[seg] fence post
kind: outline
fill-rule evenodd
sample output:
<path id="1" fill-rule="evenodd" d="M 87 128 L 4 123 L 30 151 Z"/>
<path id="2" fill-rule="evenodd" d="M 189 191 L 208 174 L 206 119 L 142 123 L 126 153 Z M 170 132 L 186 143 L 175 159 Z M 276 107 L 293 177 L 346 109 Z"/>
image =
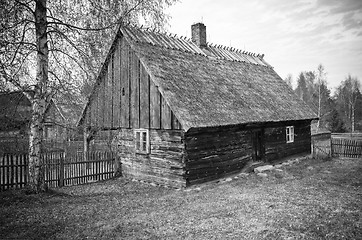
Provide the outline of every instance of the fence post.
<path id="1" fill-rule="evenodd" d="M 331 157 L 332 159 L 334 154 L 333 153 L 333 147 L 332 134 L 331 135 L 330 139 L 331 153 Z"/>
<path id="2" fill-rule="evenodd" d="M 60 155 L 59 162 L 60 160 L 59 165 L 59 174 L 60 172 L 59 181 L 59 187 L 63 187 L 64 185 L 64 162 L 66 155 L 66 153 L 65 152 L 61 152 Z"/>

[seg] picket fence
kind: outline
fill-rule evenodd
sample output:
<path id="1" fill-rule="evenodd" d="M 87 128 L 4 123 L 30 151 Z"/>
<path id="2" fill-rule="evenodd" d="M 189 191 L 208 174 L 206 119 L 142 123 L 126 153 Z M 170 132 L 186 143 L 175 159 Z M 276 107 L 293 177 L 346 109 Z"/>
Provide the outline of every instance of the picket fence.
<path id="1" fill-rule="evenodd" d="M 362 158 L 362 138 L 361 140 L 357 139 L 339 138 L 332 137 L 331 142 L 332 156 L 339 157 L 358 158 Z"/>
<path id="2" fill-rule="evenodd" d="M 339 134 L 321 133 L 312 135 L 312 146 L 313 156 L 321 158 L 337 157 L 358 158 L 362 158 L 362 134 Z"/>
<path id="3" fill-rule="evenodd" d="M 43 164 L 45 181 L 50 188 L 58 187 L 76 185 L 105 180 L 112 178 L 114 176 L 115 166 L 115 159 L 112 153 L 107 151 L 95 151 L 89 153 L 87 162 L 83 158 L 83 153 L 68 155 L 64 152 L 49 152 L 43 154 Z M 3 154 L 0 158 L 0 190 L 23 188 L 26 184 L 28 180 L 28 154 L 25 153 L 21 154 Z"/>

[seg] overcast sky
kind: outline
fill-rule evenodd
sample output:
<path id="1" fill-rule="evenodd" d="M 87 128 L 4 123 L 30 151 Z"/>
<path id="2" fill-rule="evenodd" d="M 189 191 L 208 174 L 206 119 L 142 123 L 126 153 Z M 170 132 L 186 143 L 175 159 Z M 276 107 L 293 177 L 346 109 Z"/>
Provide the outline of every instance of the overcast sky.
<path id="1" fill-rule="evenodd" d="M 276 72 L 284 79 L 289 73 L 293 75 L 294 86 L 297 77 L 301 71 L 316 70 L 319 63 L 323 64 L 327 73 L 328 86 L 332 89 L 336 88 L 348 74 L 358 78 L 362 84 L 362 0 L 232 0 L 223 1 L 199 0 L 182 0 L 167 10 L 171 17 L 168 31 L 179 35 L 191 37 L 191 24 L 202 21 L 207 27 L 207 41 L 216 44 L 220 44 L 233 47 L 252 52 L 265 54 L 265 60 L 275 68 Z"/>

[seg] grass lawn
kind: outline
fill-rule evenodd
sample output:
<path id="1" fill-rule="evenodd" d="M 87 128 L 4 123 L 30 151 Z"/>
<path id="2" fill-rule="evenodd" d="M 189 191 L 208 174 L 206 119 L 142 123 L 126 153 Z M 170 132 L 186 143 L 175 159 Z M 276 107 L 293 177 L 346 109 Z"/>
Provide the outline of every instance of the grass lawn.
<path id="1" fill-rule="evenodd" d="M 0 239 L 362 239 L 362 159 L 335 159 L 328 161 L 316 160 L 312 159 L 281 168 L 284 171 L 272 171 L 264 178 L 252 174 L 227 182 L 206 184 L 185 190 L 173 190 L 120 179 L 99 183 L 57 189 L 53 192 L 37 195 L 27 195 L 22 191 L 9 191 L 0 193 Z"/>

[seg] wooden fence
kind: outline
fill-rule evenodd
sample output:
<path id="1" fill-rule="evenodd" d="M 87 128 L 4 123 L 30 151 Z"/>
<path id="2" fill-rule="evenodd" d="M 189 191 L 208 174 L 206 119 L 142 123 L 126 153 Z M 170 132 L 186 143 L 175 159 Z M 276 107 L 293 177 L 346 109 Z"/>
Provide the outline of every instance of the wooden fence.
<path id="1" fill-rule="evenodd" d="M 325 158 L 332 157 L 330 156 L 337 157 L 360 158 L 362 158 L 362 134 L 352 134 L 348 133 L 336 134 L 321 133 L 312 135 L 312 149 L 314 157 Z"/>
<path id="2" fill-rule="evenodd" d="M 341 157 L 358 158 L 362 158 L 362 139 L 360 140 L 356 139 L 352 139 L 337 137 L 339 138 L 332 137 L 331 142 L 332 156 Z"/>
<path id="3" fill-rule="evenodd" d="M 3 190 L 13 188 L 21 188 L 25 186 L 27 182 L 28 170 L 28 158 L 27 154 L 3 154 L 0 158 L 0 191 Z"/>
<path id="4" fill-rule="evenodd" d="M 110 179 L 114 176 L 115 168 L 115 159 L 111 152 L 105 151 L 96 151 L 94 152 L 89 152 L 88 161 L 84 161 L 83 157 L 83 153 L 72 154 L 67 156 L 64 152 L 51 152 L 43 154 L 43 162 L 45 182 L 47 183 L 49 187 L 58 187 L 76 185 Z M 12 189 L 17 188 L 21 188 L 26 185 L 28 178 L 28 154 L 3 154 L 0 158 L 0 190 Z"/>
<path id="5" fill-rule="evenodd" d="M 331 157 L 331 133 L 329 132 L 325 132 L 323 133 L 314 134 L 311 136 L 312 146 L 312 151 L 313 157 L 322 158 L 327 158 Z"/>

